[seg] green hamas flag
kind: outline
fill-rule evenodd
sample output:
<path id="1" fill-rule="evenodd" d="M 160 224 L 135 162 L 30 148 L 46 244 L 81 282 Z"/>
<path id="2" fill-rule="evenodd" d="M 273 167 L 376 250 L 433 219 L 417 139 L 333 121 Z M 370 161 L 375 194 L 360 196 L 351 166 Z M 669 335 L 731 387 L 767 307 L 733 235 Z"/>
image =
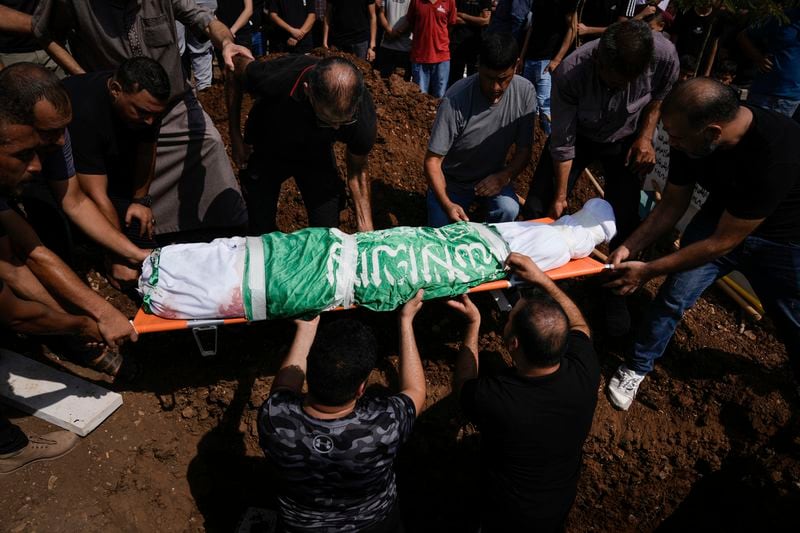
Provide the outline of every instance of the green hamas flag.
<path id="1" fill-rule="evenodd" d="M 460 222 L 440 228 L 422 228 L 402 227 L 356 234 L 358 254 L 354 291 L 356 304 L 378 311 L 386 311 L 395 309 L 412 298 L 420 288 L 425 289 L 424 300 L 458 295 L 479 284 L 505 278 L 504 261 L 509 252 L 506 244 L 494 230 L 485 225 L 465 222 Z"/>
<path id="2" fill-rule="evenodd" d="M 259 320 L 313 315 L 338 306 L 349 307 L 354 304 L 378 311 L 393 310 L 412 298 L 420 288 L 425 289 L 425 299 L 454 296 L 482 283 L 504 278 L 503 263 L 509 252 L 507 245 L 493 229 L 483 224 L 461 222 L 440 228 L 420 228 L 404 227 L 347 235 L 336 229 L 309 228 L 291 234 L 275 233 L 248 238 L 246 269 L 243 286 L 244 306 L 248 320 Z"/>
<path id="3" fill-rule="evenodd" d="M 337 299 L 337 274 L 339 270 L 343 238 L 351 237 L 337 230 L 325 228 L 308 228 L 289 234 L 275 232 L 256 237 L 248 237 L 246 267 L 244 278 L 244 307 L 248 320 L 259 320 L 292 317 L 313 316 L 334 306 Z"/>

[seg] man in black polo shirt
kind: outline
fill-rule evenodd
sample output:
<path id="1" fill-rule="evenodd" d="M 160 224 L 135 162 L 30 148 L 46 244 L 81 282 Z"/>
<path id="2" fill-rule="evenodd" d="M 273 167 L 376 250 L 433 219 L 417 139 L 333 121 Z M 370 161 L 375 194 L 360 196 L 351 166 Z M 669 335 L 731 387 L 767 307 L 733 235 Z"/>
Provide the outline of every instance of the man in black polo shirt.
<path id="1" fill-rule="evenodd" d="M 669 274 L 653 303 L 648 306 L 627 362 L 619 368 L 609 383 L 609 398 L 614 405 L 625 411 L 629 408 L 643 379 L 666 349 L 682 316 L 715 280 L 734 270 L 742 271 L 756 291 L 787 350 L 796 379 L 800 382 L 800 222 L 800 126 L 790 118 L 761 108 L 741 105 L 735 90 L 709 78 L 695 78 L 676 86 L 664 100 L 662 110 L 664 128 L 670 135 L 671 153 L 668 182 L 661 201 L 640 227 L 608 257 L 620 278 L 608 284 L 623 294 L 630 293 L 652 278 Z M 710 192 L 709 197 L 684 232 L 680 250 L 650 262 L 636 261 L 638 254 L 661 236 L 672 230 L 689 205 L 696 182 Z"/>
<path id="2" fill-rule="evenodd" d="M 73 119 L 68 128 L 71 137 L 77 178 L 82 189 L 111 223 L 123 232 L 135 244 L 143 248 L 154 248 L 155 244 L 152 239 L 156 222 L 151 211 L 152 199 L 148 193 L 155 169 L 155 153 L 161 118 L 166 109 L 170 90 L 169 79 L 163 68 L 151 58 L 139 57 L 124 61 L 115 72 L 96 72 L 68 78 L 63 81 L 73 105 Z"/>
<path id="3" fill-rule="evenodd" d="M 248 206 L 251 235 L 275 231 L 278 199 L 281 185 L 287 178 L 294 177 L 308 212 L 310 226 L 335 227 L 339 225 L 339 216 L 344 197 L 343 185 L 339 177 L 333 150 L 333 142 L 346 143 L 347 181 L 354 203 L 358 231 L 373 231 L 367 161 L 376 137 L 376 116 L 373 102 L 359 70 L 350 61 L 334 57 L 321 60 L 307 56 L 292 56 L 264 62 L 255 62 L 241 58 L 236 60 L 235 76 L 227 86 L 231 143 L 234 159 L 239 167 L 248 166 L 241 178 Z M 240 119 L 242 94 L 245 89 L 257 98 L 246 122 L 244 140 L 241 134 Z M 248 161 L 245 143 L 253 149 Z"/>
<path id="4" fill-rule="evenodd" d="M 467 317 L 468 324 L 463 344 L 456 363 L 454 387 L 466 416 L 479 427 L 481 434 L 481 529 L 483 533 L 521 531 L 561 531 L 576 495 L 583 444 L 590 430 L 597 400 L 600 370 L 587 324 L 578 308 L 528 257 L 513 252 L 506 262 L 517 277 L 536 286 L 533 294 L 523 296 L 512 309 L 504 333 L 506 344 L 515 366 L 497 375 L 478 377 L 478 333 L 481 315 L 466 295 L 448 303 Z"/>

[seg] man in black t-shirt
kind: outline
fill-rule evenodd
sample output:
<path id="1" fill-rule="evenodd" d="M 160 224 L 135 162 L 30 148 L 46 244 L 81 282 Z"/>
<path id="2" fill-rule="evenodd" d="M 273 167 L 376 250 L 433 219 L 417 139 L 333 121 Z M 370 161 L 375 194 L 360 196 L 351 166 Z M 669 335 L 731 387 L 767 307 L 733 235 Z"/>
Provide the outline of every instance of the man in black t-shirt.
<path id="1" fill-rule="evenodd" d="M 491 9 L 491 0 L 456 0 L 457 13 L 456 24 L 449 28 L 451 62 L 448 87 L 463 78 L 465 69 L 467 77 L 477 72 L 478 54 L 480 48 L 483 29 L 489 24 Z"/>
<path id="2" fill-rule="evenodd" d="M 663 354 L 683 314 L 716 279 L 736 269 L 746 275 L 775 325 L 779 336 L 785 344 L 796 379 L 800 380 L 800 279 L 796 274 L 800 261 L 800 159 L 796 153 L 800 144 L 800 126 L 788 117 L 763 109 L 741 105 L 734 90 L 710 78 L 695 78 L 676 86 L 662 103 L 662 117 L 672 148 L 668 181 L 662 200 L 644 222 L 609 258 L 620 277 L 608 285 L 627 295 L 652 278 L 669 274 L 653 303 L 649 305 L 628 360 L 609 382 L 609 397 L 614 405 L 624 410 L 630 406 L 646 373 L 653 369 L 654 361 Z M 647 263 L 635 260 L 638 254 L 658 238 L 671 230 L 688 208 L 696 182 L 709 192 L 708 199 L 683 233 L 681 250 Z"/>
<path id="3" fill-rule="evenodd" d="M 71 232 L 66 217 L 94 241 L 123 260 L 127 267 L 123 270 L 111 268 L 108 274 L 118 281 L 134 281 L 138 276 L 137 268 L 148 255 L 148 251 L 138 248 L 112 224 L 82 190 L 77 178 L 74 164 L 71 138 L 66 128 L 71 121 L 73 111 L 69 96 L 63 85 L 51 71 L 31 63 L 18 63 L 5 68 L 0 75 L 0 79 L 6 92 L 26 115 L 32 117 L 32 123 L 42 141 L 38 150 L 42 165 L 41 175 L 26 183 L 20 196 L 27 220 L 33 227 L 44 243 L 66 261 L 71 262 L 73 251 L 71 247 Z"/>
<path id="4" fill-rule="evenodd" d="M 377 29 L 377 22 L 375 6 L 375 0 L 327 0 L 326 14 L 323 23 L 323 47 L 327 48 L 331 46 L 371 62 L 375 59 L 375 53 Z"/>
<path id="5" fill-rule="evenodd" d="M 311 31 L 316 19 L 314 0 L 271 0 L 269 5 L 270 13 L 270 19 L 277 27 L 274 33 L 275 41 L 273 51 L 293 53 L 306 53 L 313 48 L 313 40 Z"/>
<path id="6" fill-rule="evenodd" d="M 262 62 L 242 59 L 236 59 L 235 75 L 228 86 L 229 117 L 231 144 L 234 160 L 240 168 L 247 167 L 241 178 L 250 217 L 250 234 L 268 233 L 276 229 L 277 205 L 282 182 L 294 176 L 309 215 L 309 226 L 338 227 L 344 191 L 333 154 L 333 144 L 340 141 L 346 145 L 347 182 L 353 199 L 358 232 L 373 230 L 369 178 L 367 172 L 368 155 L 375 142 L 377 130 L 374 104 L 358 68 L 345 59 L 333 57 L 322 60 L 308 56 L 291 56 Z M 240 121 L 242 93 L 246 90 L 257 98 L 246 121 L 244 139 L 241 133 Z M 248 160 L 247 153 L 250 146 L 253 150 Z"/>
<path id="7" fill-rule="evenodd" d="M 590 430 L 596 405 L 600 376 L 600 369 L 587 324 L 578 308 L 527 256 L 511 253 L 506 262 L 517 277 L 536 286 L 532 294 L 523 295 L 511 311 L 504 332 L 504 338 L 514 366 L 497 375 L 478 377 L 478 333 L 481 315 L 466 295 L 447 302 L 467 318 L 468 324 L 463 344 L 456 363 L 454 387 L 466 416 L 479 427 L 481 435 L 480 485 L 482 489 L 480 516 L 482 533 L 521 531 L 561 531 L 576 495 L 583 445 Z"/>
<path id="8" fill-rule="evenodd" d="M 151 58 L 139 57 L 124 61 L 115 72 L 95 72 L 65 79 L 64 83 L 73 105 L 73 119 L 68 128 L 72 141 L 76 174 L 81 188 L 110 222 L 141 248 L 152 248 L 156 246 L 152 239 L 156 222 L 151 211 L 152 201 L 149 190 L 154 175 L 156 147 L 161 118 L 165 112 L 170 91 L 169 79 L 163 68 Z"/>

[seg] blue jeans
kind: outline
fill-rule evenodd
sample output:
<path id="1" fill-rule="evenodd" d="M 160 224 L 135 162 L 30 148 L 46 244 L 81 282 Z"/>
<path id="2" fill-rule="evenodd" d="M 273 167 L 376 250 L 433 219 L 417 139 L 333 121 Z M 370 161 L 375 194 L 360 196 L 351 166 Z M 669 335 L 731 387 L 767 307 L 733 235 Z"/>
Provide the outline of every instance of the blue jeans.
<path id="1" fill-rule="evenodd" d="M 627 366 L 638 373 L 646 373 L 654 369 L 654 360 L 662 356 L 684 313 L 715 280 L 735 270 L 742 272 L 750 282 L 775 326 L 780 340 L 785 344 L 796 379 L 800 380 L 800 245 L 778 243 L 751 235 L 730 253 L 711 262 L 690 270 L 669 275 L 652 303 L 648 307 L 636 337 L 631 358 Z M 698 215 L 689 225 L 682 239 L 682 247 L 706 238 L 714 232 L 717 222 Z"/>
<path id="2" fill-rule="evenodd" d="M 551 60 L 525 60 L 523 76 L 531 82 L 535 88 L 541 127 L 546 135 L 550 135 L 551 129 L 551 111 L 550 107 L 551 85 L 551 73 L 544 70 Z"/>
<path id="3" fill-rule="evenodd" d="M 485 206 L 487 214 L 487 222 L 492 223 L 509 222 L 515 220 L 519 212 L 520 207 L 513 188 L 511 183 L 502 189 L 498 195 L 486 198 L 480 196 L 479 201 Z M 427 197 L 428 227 L 440 227 L 454 222 L 448 217 L 432 190 L 428 188 Z M 466 211 L 476 198 L 475 193 L 459 194 L 448 192 L 448 196 L 451 201 L 461 206 Z"/>
<path id="4" fill-rule="evenodd" d="M 412 63 L 411 68 L 413 82 L 418 85 L 423 93 L 429 94 L 437 98 L 441 98 L 444 94 L 446 90 L 449 77 L 450 61 L 438 63 Z"/>
<path id="5" fill-rule="evenodd" d="M 756 106 L 777 112 L 789 117 L 793 116 L 800 106 L 800 100 L 787 99 L 769 95 L 753 93 L 748 94 L 747 102 Z"/>

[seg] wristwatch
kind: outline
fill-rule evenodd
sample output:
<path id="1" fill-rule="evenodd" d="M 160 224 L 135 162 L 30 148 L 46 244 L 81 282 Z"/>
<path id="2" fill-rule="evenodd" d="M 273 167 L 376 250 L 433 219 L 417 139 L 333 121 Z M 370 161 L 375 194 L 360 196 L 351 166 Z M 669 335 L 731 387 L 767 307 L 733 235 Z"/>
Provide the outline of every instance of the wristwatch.
<path id="1" fill-rule="evenodd" d="M 150 208 L 152 205 L 153 201 L 152 197 L 148 194 L 144 195 L 145 196 L 134 198 L 132 199 L 132 203 L 134 203 Z"/>

